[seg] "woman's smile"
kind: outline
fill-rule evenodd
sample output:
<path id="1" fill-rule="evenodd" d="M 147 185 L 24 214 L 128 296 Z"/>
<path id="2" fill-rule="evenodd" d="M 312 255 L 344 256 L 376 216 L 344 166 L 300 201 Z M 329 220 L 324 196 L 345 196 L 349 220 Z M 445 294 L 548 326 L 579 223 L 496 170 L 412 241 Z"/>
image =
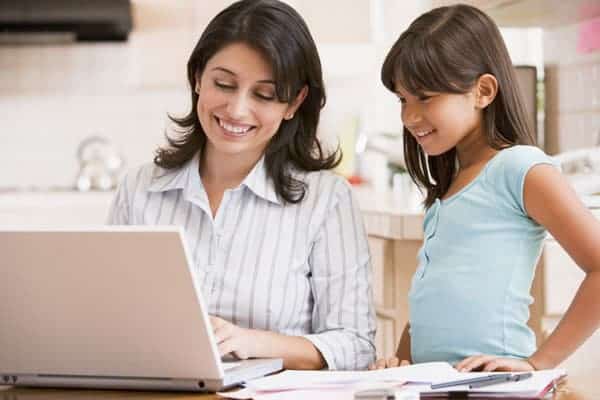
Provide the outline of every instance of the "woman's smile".
<path id="1" fill-rule="evenodd" d="M 227 121 L 215 115 L 215 120 L 221 129 L 222 132 L 225 136 L 230 137 L 238 138 L 245 137 L 252 133 L 254 133 L 256 126 L 252 125 L 246 124 L 235 123 L 231 121 Z"/>

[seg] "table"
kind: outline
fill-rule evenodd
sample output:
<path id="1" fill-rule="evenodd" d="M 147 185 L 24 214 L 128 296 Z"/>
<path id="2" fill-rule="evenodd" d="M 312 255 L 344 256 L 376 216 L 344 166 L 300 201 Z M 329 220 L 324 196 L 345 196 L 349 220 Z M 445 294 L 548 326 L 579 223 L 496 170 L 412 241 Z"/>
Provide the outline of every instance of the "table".
<path id="1" fill-rule="evenodd" d="M 13 388 L 0 386 L 0 400 L 110 400 L 114 399 L 133 400 L 189 400 L 193 399 L 204 400 L 224 399 L 214 394 L 202 394 L 155 392 L 112 391 L 78 390 L 42 389 Z M 595 400 L 600 399 L 600 372 L 582 376 L 569 377 L 558 389 L 550 399 L 554 400 Z"/>

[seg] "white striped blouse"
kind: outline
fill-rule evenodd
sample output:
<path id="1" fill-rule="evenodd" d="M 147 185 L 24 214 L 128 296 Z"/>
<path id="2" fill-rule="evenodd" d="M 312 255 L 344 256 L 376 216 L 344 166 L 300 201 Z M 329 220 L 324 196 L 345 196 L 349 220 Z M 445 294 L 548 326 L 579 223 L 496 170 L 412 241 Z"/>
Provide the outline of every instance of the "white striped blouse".
<path id="1" fill-rule="evenodd" d="M 243 327 L 270 330 L 284 334 L 304 337 L 312 342 L 323 356 L 329 369 L 363 369 L 374 360 L 375 315 L 372 298 L 370 258 L 366 234 L 360 212 L 350 187 L 344 179 L 326 171 L 296 174 L 308 185 L 305 198 L 298 204 L 283 203 L 278 197 L 261 159 L 239 187 L 225 191 L 214 220 L 199 174 L 199 159 L 198 155 L 180 169 L 166 170 L 149 163 L 130 172 L 123 179 L 111 207 L 108 223 L 128 225 L 182 225 L 197 273 L 209 313 Z"/>

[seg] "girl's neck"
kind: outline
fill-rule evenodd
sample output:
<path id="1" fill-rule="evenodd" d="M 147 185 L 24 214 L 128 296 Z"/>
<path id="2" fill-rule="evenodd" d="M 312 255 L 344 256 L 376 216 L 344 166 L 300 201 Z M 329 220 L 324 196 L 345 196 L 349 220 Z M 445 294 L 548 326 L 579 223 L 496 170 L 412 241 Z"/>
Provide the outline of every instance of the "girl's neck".
<path id="1" fill-rule="evenodd" d="M 224 188 L 235 188 L 244 180 L 262 156 L 261 153 L 249 158 L 247 154 L 242 155 L 236 154 L 224 154 L 208 144 L 207 144 L 200 158 L 200 175 L 203 183 L 208 184 L 217 185 Z"/>
<path id="2" fill-rule="evenodd" d="M 457 156 L 459 167 L 462 170 L 481 163 L 484 163 L 491 159 L 498 151 L 489 145 L 484 135 L 481 132 L 468 136 L 456 146 Z"/>

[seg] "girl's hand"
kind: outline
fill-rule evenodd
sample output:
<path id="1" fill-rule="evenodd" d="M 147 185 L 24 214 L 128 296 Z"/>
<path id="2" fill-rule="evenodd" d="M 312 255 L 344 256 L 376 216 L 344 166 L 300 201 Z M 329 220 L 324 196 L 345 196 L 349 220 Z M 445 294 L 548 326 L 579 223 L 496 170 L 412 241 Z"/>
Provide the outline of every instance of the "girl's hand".
<path id="1" fill-rule="evenodd" d="M 256 347 L 258 344 L 253 330 L 239 327 L 219 317 L 209 316 L 210 320 L 221 357 L 230 353 L 239 359 L 246 359 L 256 356 Z"/>
<path id="2" fill-rule="evenodd" d="M 374 364 L 369 365 L 369 370 L 382 369 L 396 367 L 401 366 L 405 366 L 410 365 L 410 361 L 404 360 L 400 361 L 398 357 L 393 357 L 386 360 L 387 359 L 381 359 L 377 360 Z"/>
<path id="3" fill-rule="evenodd" d="M 517 372 L 526 371 L 533 371 L 535 370 L 534 366 L 524 359 L 505 358 L 496 356 L 486 355 L 477 355 L 466 358 L 454 366 L 459 372 L 480 371 L 488 372 L 495 371 Z"/>

